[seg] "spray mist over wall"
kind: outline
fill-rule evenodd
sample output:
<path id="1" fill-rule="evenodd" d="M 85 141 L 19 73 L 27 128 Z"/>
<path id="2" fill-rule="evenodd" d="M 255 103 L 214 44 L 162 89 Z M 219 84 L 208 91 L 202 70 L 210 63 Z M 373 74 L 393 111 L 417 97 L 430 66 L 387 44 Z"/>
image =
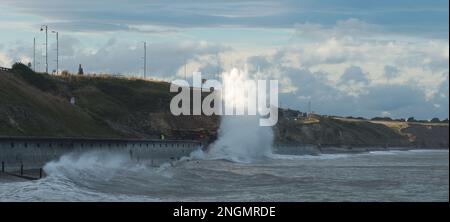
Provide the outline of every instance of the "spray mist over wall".
<path id="1" fill-rule="evenodd" d="M 222 115 L 221 122 L 218 134 L 218 138 L 209 148 L 207 152 L 202 154 L 196 153 L 194 155 L 201 155 L 205 158 L 210 159 L 224 159 L 236 162 L 252 162 L 269 156 L 272 152 L 273 133 L 271 127 L 261 126 L 259 123 L 260 115 L 249 115 L 246 112 L 245 115 Z M 239 70 L 235 68 L 228 72 L 222 74 L 223 84 L 222 98 L 225 104 L 231 102 L 235 104 L 236 108 L 243 107 L 246 109 L 247 101 L 241 90 L 245 87 L 245 81 L 249 78 L 247 71 Z"/>

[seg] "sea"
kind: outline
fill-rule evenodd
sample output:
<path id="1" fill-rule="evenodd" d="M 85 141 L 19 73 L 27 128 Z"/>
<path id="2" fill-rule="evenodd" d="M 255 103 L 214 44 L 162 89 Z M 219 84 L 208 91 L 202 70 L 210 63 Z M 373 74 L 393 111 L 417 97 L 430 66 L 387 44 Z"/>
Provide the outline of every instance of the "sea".
<path id="1" fill-rule="evenodd" d="M 351 201 L 357 202 L 388 201 L 428 201 L 449 202 L 449 154 L 448 150 L 414 150 L 405 151 L 378 151 L 354 154 L 290 155 L 271 154 L 259 159 L 243 162 L 217 158 L 213 159 L 198 158 L 193 155 L 154 168 L 144 160 L 138 162 L 129 159 L 128 155 L 101 151 L 91 151 L 81 154 L 68 154 L 45 165 L 44 170 L 47 176 L 39 180 L 19 182 L 8 182 L 0 183 L 0 201 L 142 201 L 146 202 L 173 201 L 256 201 L 271 202 L 275 201 L 298 202 L 324 201 L 329 202 Z"/>

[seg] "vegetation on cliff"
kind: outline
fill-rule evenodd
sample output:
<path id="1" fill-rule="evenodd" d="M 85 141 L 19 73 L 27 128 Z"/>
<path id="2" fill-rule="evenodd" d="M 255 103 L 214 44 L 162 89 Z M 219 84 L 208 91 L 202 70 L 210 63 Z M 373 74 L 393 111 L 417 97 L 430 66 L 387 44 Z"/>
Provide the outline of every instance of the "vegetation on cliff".
<path id="1" fill-rule="evenodd" d="M 356 146 L 403 147 L 421 147 L 448 148 L 449 144 L 448 129 L 448 124 L 424 123 L 413 123 L 394 121 L 372 121 L 357 119 L 353 119 L 338 117 L 332 117 L 316 115 L 312 115 L 306 118 L 291 119 L 281 118 L 274 130 L 276 137 L 276 143 L 283 144 L 305 144 L 323 146 Z"/>
<path id="2" fill-rule="evenodd" d="M 113 77 L 105 75 L 90 75 L 78 76 L 74 75 L 56 76 L 34 72 L 24 65 L 15 65 L 11 72 L 0 72 L 0 136 L 36 136 L 79 137 L 159 138 L 162 133 L 167 138 L 177 138 L 196 139 L 200 136 L 209 137 L 211 132 L 218 126 L 218 118 L 201 116 L 172 116 L 169 111 L 170 100 L 172 96 L 169 92 L 169 84 L 165 82 L 149 81 L 138 79 Z"/>
<path id="3" fill-rule="evenodd" d="M 210 140 L 216 137 L 220 119 L 216 116 L 173 116 L 169 110 L 170 101 L 173 95 L 169 91 L 169 83 L 131 78 L 117 77 L 106 75 L 65 75 L 57 76 L 33 72 L 26 65 L 16 64 L 11 71 L 0 71 L 0 136 L 24 136 L 114 138 L 158 138 L 164 133 L 165 138 L 182 139 L 201 139 Z M 427 123 L 409 122 L 379 119 L 367 120 L 360 118 L 348 118 L 312 115 L 290 110 L 281 110 L 278 124 L 274 127 L 275 143 L 282 144 L 304 144 L 326 146 L 401 146 L 448 147 L 448 123 Z"/>

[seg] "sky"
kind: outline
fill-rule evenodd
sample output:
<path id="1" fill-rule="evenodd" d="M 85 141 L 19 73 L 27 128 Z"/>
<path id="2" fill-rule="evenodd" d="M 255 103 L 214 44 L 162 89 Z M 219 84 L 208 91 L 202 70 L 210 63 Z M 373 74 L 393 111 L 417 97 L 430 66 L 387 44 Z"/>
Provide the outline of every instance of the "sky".
<path id="1" fill-rule="evenodd" d="M 49 26 L 49 70 L 56 69 L 56 35 L 50 31 L 59 31 L 59 69 L 75 72 L 81 63 L 86 73 L 109 73 L 136 76 L 143 76 L 143 41 L 147 42 L 147 74 L 152 78 L 170 81 L 179 78 L 184 78 L 184 68 L 189 73 L 200 70 L 205 78 L 215 78 L 217 72 L 228 71 L 234 67 L 247 70 L 252 74 L 258 73 L 259 78 L 280 80 L 280 106 L 306 111 L 309 100 L 315 113 L 331 115 L 371 117 L 384 116 L 395 118 L 415 117 L 419 119 L 449 118 L 449 0 L 365 0 L 280 0 L 230 0 L 226 1 L 200 0 L 195 1 L 123 0 L 95 1 L 89 0 L 0 0 L 0 66 L 10 67 L 14 62 L 33 62 L 33 38 L 36 38 L 36 70 L 45 71 L 45 34 L 39 30 L 44 23 Z"/>

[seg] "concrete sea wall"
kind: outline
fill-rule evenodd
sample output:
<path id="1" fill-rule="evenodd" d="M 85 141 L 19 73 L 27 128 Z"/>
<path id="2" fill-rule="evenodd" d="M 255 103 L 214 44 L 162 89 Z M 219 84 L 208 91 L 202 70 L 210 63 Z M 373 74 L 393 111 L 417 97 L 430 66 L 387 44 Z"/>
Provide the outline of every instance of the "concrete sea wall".
<path id="1" fill-rule="evenodd" d="M 197 141 L 183 140 L 130 140 L 108 139 L 82 139 L 60 138 L 0 138 L 0 162 L 3 162 L 6 169 L 6 171 L 19 170 L 22 164 L 27 169 L 40 168 L 48 162 L 57 159 L 65 154 L 72 153 L 80 153 L 95 150 L 105 150 L 118 153 L 123 153 L 130 156 L 131 159 L 136 161 L 145 160 L 149 161 L 155 166 L 178 159 L 184 156 L 188 156 L 191 152 L 199 148 L 201 143 Z"/>

